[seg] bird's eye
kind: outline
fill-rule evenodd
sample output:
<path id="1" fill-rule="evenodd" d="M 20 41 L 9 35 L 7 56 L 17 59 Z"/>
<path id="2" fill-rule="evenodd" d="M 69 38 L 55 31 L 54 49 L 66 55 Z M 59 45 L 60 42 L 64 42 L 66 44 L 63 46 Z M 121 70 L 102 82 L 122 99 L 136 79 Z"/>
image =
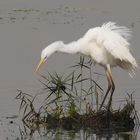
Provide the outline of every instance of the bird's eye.
<path id="1" fill-rule="evenodd" d="M 47 57 L 47 55 L 45 58 L 46 61 Z"/>

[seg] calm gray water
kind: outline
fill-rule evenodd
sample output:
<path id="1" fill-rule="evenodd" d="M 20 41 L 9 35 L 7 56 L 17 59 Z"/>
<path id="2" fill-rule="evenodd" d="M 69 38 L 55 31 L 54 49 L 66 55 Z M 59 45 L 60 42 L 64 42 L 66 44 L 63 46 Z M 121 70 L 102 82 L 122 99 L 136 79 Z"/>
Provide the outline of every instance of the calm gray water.
<path id="1" fill-rule="evenodd" d="M 6 135 L 10 139 L 15 139 L 19 136 L 18 125 L 10 126 L 14 124 L 8 125 L 9 122 L 4 119 L 5 116 L 10 116 L 18 114 L 18 105 L 14 98 L 17 94 L 15 89 L 21 89 L 27 93 L 34 94 L 42 88 L 40 84 L 37 79 L 39 78 L 34 72 L 37 63 L 40 57 L 40 53 L 43 48 L 52 42 L 58 40 L 63 40 L 64 42 L 68 42 L 76 40 L 80 37 L 90 28 L 96 26 L 102 25 L 102 23 L 109 21 L 113 21 L 118 23 L 120 25 L 124 25 L 132 29 L 133 35 L 131 42 L 131 49 L 133 54 L 140 63 L 140 55 L 139 57 L 140 49 L 139 45 L 140 27 L 140 8 L 139 10 L 140 1 L 136 0 L 118 0 L 114 1 L 110 0 L 103 1 L 99 0 L 29 0 L 0 0 L 0 117 L 1 115 L 0 123 L 4 125 L 0 125 L 0 136 L 3 140 L 7 138 Z M 116 85 L 116 89 L 114 97 L 114 104 L 119 100 L 125 97 L 125 91 L 130 92 L 135 91 L 134 97 L 136 102 L 136 107 L 138 111 L 138 114 L 140 114 L 140 94 L 139 96 L 140 88 L 140 73 L 137 69 L 136 75 L 132 80 L 128 74 L 119 68 L 118 68 L 113 71 L 113 73 Z M 48 63 L 43 66 L 40 73 L 46 73 L 46 71 L 57 71 L 58 73 L 62 73 L 66 71 L 68 66 L 72 65 L 76 61 L 78 57 L 76 55 L 56 54 L 51 57 L 48 61 Z M 85 132 L 81 131 L 75 133 L 79 139 L 84 139 Z M 97 66 L 96 69 L 103 73 L 104 73 L 103 69 Z M 69 134 L 67 132 L 63 136 L 69 139 Z M 102 85 L 106 87 L 106 81 L 103 81 Z M 138 133 L 137 140 L 140 139 L 140 133 Z M 122 139 L 128 139 L 121 136 L 118 136 Z M 95 135 L 90 133 L 86 135 Z M 94 139 L 98 138 L 96 135 Z M 45 139 L 45 138 L 39 138 L 41 139 Z M 79 138 L 80 135 L 82 138 Z M 34 138 L 35 139 L 40 139 L 38 138 Z M 11 127 L 15 127 L 14 129 Z M 15 133 L 17 136 L 16 138 Z"/>

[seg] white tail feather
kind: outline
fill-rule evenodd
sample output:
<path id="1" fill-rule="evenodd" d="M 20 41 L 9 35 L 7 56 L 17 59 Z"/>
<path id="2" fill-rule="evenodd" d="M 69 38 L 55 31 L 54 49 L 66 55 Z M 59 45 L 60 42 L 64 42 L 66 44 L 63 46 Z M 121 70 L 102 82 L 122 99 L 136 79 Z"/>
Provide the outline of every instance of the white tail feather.
<path id="1" fill-rule="evenodd" d="M 112 21 L 105 23 L 102 25 L 102 27 L 116 32 L 126 39 L 129 40 L 131 37 L 131 33 L 132 33 L 130 29 L 124 26 L 117 26 L 115 22 L 110 22 Z"/>

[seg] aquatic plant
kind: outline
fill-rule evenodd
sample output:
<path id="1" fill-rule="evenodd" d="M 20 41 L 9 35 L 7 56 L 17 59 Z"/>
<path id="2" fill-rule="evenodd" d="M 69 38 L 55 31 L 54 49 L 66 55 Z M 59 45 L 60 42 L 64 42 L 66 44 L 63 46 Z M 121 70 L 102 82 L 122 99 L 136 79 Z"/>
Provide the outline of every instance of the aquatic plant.
<path id="1" fill-rule="evenodd" d="M 101 74 L 92 70 L 93 64 L 89 58 L 85 58 L 81 55 L 79 62 L 69 68 L 72 68 L 72 72 L 67 75 L 61 75 L 57 73 L 49 73 L 45 76 L 46 75 L 41 75 L 39 80 L 43 86 L 42 93 L 37 93 L 34 97 L 18 89 L 18 94 L 16 97 L 16 99 L 20 100 L 19 112 L 22 114 L 22 119 L 25 124 L 30 128 L 35 124 L 39 125 L 42 124 L 49 128 L 55 128 L 60 126 L 67 129 L 73 129 L 81 127 L 90 127 L 96 129 L 104 129 L 109 127 L 114 131 L 119 131 L 119 129 L 124 130 L 133 130 L 135 124 L 139 124 L 139 119 L 136 112 L 135 107 L 135 103 L 132 94 L 127 94 L 126 102 L 123 107 L 116 110 L 109 111 L 105 106 L 103 110 L 99 110 L 99 106 L 101 102 L 103 91 L 102 87 L 98 83 L 98 81 L 94 80 L 96 76 L 101 76 Z M 44 100 L 38 109 L 35 109 L 35 100 L 40 94 L 44 94 L 45 96 Z M 94 79 L 92 78 L 95 74 Z"/>

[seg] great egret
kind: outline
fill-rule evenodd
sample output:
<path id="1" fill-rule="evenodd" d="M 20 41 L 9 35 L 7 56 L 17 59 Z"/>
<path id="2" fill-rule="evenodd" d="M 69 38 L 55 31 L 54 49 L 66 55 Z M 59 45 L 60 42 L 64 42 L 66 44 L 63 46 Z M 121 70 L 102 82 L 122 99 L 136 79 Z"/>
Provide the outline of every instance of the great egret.
<path id="1" fill-rule="evenodd" d="M 108 88 L 105 95 L 100 107 L 100 109 L 101 109 L 104 103 L 109 92 L 111 93 L 108 105 L 108 109 L 110 109 L 113 93 L 115 89 L 115 85 L 113 81 L 112 74 L 112 67 L 118 66 L 127 71 L 131 77 L 133 77 L 135 70 L 138 66 L 136 61 L 135 59 L 130 52 L 129 48 L 130 44 L 128 41 L 131 35 L 130 31 L 127 27 L 123 26 L 117 26 L 116 23 L 112 22 L 107 22 L 109 23 L 104 23 L 101 27 L 97 27 L 89 29 L 84 36 L 76 41 L 66 44 L 63 43 L 63 41 L 57 41 L 51 44 L 42 50 L 41 57 L 41 59 L 36 69 L 37 73 L 41 65 L 45 62 L 47 58 L 53 54 L 53 53 L 58 52 L 70 53 L 71 54 L 80 53 L 91 57 L 97 64 L 101 65 L 105 69 L 106 75 L 108 82 Z"/>

